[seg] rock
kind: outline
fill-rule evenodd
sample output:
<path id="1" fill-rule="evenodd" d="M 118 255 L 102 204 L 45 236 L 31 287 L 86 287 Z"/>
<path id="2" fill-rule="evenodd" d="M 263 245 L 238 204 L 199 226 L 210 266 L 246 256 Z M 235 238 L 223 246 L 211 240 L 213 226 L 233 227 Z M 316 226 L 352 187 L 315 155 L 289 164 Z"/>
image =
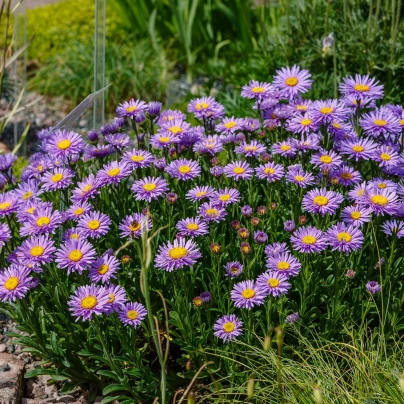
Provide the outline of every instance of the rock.
<path id="1" fill-rule="evenodd" d="M 1 353 L 5 352 L 7 347 L 6 346 L 3 342 L 1 345 L 0 343 L 0 353 Z"/>
<path id="2" fill-rule="evenodd" d="M 11 368 L 9 364 L 7 363 L 0 366 L 0 372 L 6 372 L 10 370 L 11 370 Z"/>
<path id="3" fill-rule="evenodd" d="M 39 402 L 33 399 L 25 398 L 24 398 L 21 400 L 21 404 L 36 404 Z"/>
<path id="4" fill-rule="evenodd" d="M 11 355 L 6 353 L 0 353 L 0 367 L 7 365 L 11 368 L 7 371 L 0 372 L 0 396 L 1 400 L 0 403 L 5 404 L 18 404 L 22 396 L 23 386 L 23 376 L 25 369 L 25 364 L 23 361 L 16 359 Z"/>

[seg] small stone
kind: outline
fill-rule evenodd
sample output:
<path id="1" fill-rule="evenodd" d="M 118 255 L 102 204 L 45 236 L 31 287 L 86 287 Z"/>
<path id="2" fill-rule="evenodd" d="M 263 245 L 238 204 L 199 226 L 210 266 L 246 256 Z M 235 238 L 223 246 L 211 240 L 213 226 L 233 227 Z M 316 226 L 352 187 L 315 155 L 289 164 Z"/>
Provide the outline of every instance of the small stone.
<path id="1" fill-rule="evenodd" d="M 3 343 L 1 344 L 0 345 L 0 353 L 2 353 L 6 351 L 7 346 Z"/>
<path id="2" fill-rule="evenodd" d="M 6 372 L 10 370 L 11 370 L 11 368 L 8 363 L 6 363 L 0 366 L 0 372 Z"/>
<path id="3" fill-rule="evenodd" d="M 15 345 L 13 344 L 11 344 L 7 346 L 6 351 L 11 354 L 13 354 L 15 351 Z"/>

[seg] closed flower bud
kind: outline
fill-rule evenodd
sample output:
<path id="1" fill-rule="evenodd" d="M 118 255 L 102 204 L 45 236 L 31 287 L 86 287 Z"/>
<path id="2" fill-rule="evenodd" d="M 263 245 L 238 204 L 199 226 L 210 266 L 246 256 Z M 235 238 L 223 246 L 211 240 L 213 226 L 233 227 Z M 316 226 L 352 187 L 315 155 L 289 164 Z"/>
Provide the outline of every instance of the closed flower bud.
<path id="1" fill-rule="evenodd" d="M 240 249 L 243 254 L 249 254 L 251 252 L 251 248 L 249 243 L 247 242 L 242 242 L 240 246 Z"/>
<path id="2" fill-rule="evenodd" d="M 271 210 L 274 210 L 272 211 L 276 210 L 277 206 L 278 205 L 274 202 L 272 202 L 271 205 Z"/>
<path id="3" fill-rule="evenodd" d="M 255 380 L 253 379 L 249 379 L 247 383 L 247 397 L 248 399 L 252 399 L 254 396 L 255 384 Z"/>
<path id="4" fill-rule="evenodd" d="M 219 254 L 221 249 L 221 247 L 218 243 L 214 243 L 210 245 L 210 250 L 215 254 Z"/>
<path id="5" fill-rule="evenodd" d="M 129 263 L 131 259 L 130 260 L 130 256 L 126 255 L 122 256 L 121 260 L 123 264 L 125 264 Z"/>
<path id="6" fill-rule="evenodd" d="M 346 276 L 349 278 L 354 278 L 356 274 L 356 272 L 354 270 L 350 269 L 349 268 L 346 272 Z"/>
<path id="7" fill-rule="evenodd" d="M 171 192 L 166 194 L 166 198 L 167 202 L 171 204 L 175 204 L 178 198 L 177 194 Z"/>
<path id="8" fill-rule="evenodd" d="M 203 302 L 200 296 L 196 296 L 195 298 L 194 296 L 193 303 L 196 307 L 198 307 L 202 306 Z"/>
<path id="9" fill-rule="evenodd" d="M 212 166 L 216 166 L 220 163 L 218 158 L 217 157 L 213 157 L 210 162 Z"/>
<path id="10" fill-rule="evenodd" d="M 240 221 L 236 220 L 233 220 L 231 223 L 232 228 L 235 230 L 239 230 L 241 226 L 241 225 Z"/>
<path id="11" fill-rule="evenodd" d="M 260 215 L 265 215 L 267 210 L 265 206 L 259 206 L 257 209 L 257 213 Z"/>
<path id="12" fill-rule="evenodd" d="M 192 362 L 193 361 L 189 360 L 186 362 L 185 369 L 186 367 L 186 371 L 190 371 L 192 368 Z"/>
<path id="13" fill-rule="evenodd" d="M 247 239 L 249 237 L 249 233 L 248 229 L 244 228 L 240 228 L 238 231 L 238 236 L 243 239 Z"/>
<path id="14" fill-rule="evenodd" d="M 265 163 L 270 161 L 271 159 L 271 157 L 269 153 L 263 152 L 260 157 L 261 157 L 262 162 L 264 162 Z"/>
<path id="15" fill-rule="evenodd" d="M 251 223 L 253 226 L 257 226 L 259 224 L 260 220 L 260 219 L 256 217 L 252 217 L 254 218 L 251 218 Z"/>
<path id="16" fill-rule="evenodd" d="M 301 215 L 301 217 L 300 215 L 298 219 L 299 223 L 299 224 L 303 225 L 307 222 L 307 218 L 303 215 Z"/>
<path id="17" fill-rule="evenodd" d="M 272 343 L 271 336 L 269 335 L 267 335 L 264 340 L 263 347 L 264 351 L 267 352 L 268 352 L 271 346 L 271 341 Z"/>

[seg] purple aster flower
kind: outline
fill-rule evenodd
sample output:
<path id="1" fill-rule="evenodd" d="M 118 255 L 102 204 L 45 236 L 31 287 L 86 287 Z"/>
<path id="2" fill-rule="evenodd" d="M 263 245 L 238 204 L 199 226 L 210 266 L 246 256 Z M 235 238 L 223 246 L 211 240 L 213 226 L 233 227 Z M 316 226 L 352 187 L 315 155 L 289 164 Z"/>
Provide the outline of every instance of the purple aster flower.
<path id="1" fill-rule="evenodd" d="M 287 124 L 288 130 L 295 134 L 299 133 L 302 134 L 308 134 L 312 132 L 316 132 L 319 128 L 319 124 L 313 117 L 309 112 L 303 115 L 297 114 L 290 119 Z"/>
<path id="2" fill-rule="evenodd" d="M 252 80 L 249 84 L 242 87 L 241 96 L 247 98 L 260 100 L 271 97 L 276 90 L 271 84 Z"/>
<path id="3" fill-rule="evenodd" d="M 404 236 L 404 222 L 400 221 L 393 219 L 395 220 L 389 220 L 383 223 L 382 228 L 383 233 L 390 236 L 395 235 L 399 238 L 403 238 Z"/>
<path id="4" fill-rule="evenodd" d="M 66 219 L 76 221 L 80 219 L 84 214 L 88 214 L 93 208 L 90 204 L 86 202 L 83 202 L 78 204 L 74 204 L 68 208 L 68 209 L 65 213 Z"/>
<path id="5" fill-rule="evenodd" d="M 296 322 L 299 321 L 299 315 L 298 311 L 287 316 L 285 320 L 286 323 L 291 324 Z"/>
<path id="6" fill-rule="evenodd" d="M 345 154 L 356 161 L 363 159 L 363 160 L 367 160 L 371 159 L 376 148 L 375 142 L 370 139 L 361 138 L 363 139 L 358 139 L 342 141 L 339 147 L 341 154 Z"/>
<path id="7" fill-rule="evenodd" d="M 219 136 L 215 135 L 210 135 L 208 136 L 203 138 L 199 141 L 193 146 L 193 151 L 198 153 L 201 154 L 207 154 L 214 155 L 222 151 L 224 147 L 223 146 L 222 142 L 220 140 Z"/>
<path id="8" fill-rule="evenodd" d="M 164 169 L 171 177 L 176 178 L 180 180 L 190 180 L 200 176 L 201 170 L 200 166 L 196 161 L 185 159 L 180 159 L 172 162 Z"/>
<path id="9" fill-rule="evenodd" d="M 255 306 L 258 306 L 264 303 L 265 298 L 267 294 L 262 287 L 251 280 L 247 280 L 235 284 L 231 293 L 231 299 L 236 307 L 241 308 L 245 308 L 250 309 Z"/>
<path id="10" fill-rule="evenodd" d="M 328 191 L 324 188 L 320 189 L 315 189 L 308 192 L 303 198 L 302 205 L 304 210 L 309 212 L 315 214 L 319 213 L 321 216 L 325 216 L 327 214 L 334 214 L 344 199 L 344 197 L 340 193 L 333 191 Z"/>
<path id="11" fill-rule="evenodd" d="M 373 159 L 379 163 L 379 167 L 382 167 L 395 166 L 400 163 L 401 158 L 400 160 L 399 154 L 387 146 L 381 146 L 375 150 L 373 155 Z"/>
<path id="12" fill-rule="evenodd" d="M 330 176 L 331 182 L 334 178 L 337 183 L 342 185 L 345 186 L 351 186 L 356 184 L 361 181 L 361 176 L 359 172 L 355 170 L 351 167 L 344 165 L 342 165 L 338 170 L 334 171 L 330 174 Z"/>
<path id="13" fill-rule="evenodd" d="M 160 170 L 164 170 L 164 169 L 167 165 L 166 160 L 163 156 L 163 158 L 155 158 L 153 164 L 155 167 L 156 168 Z"/>
<path id="14" fill-rule="evenodd" d="M 386 189 L 379 189 L 376 185 L 371 188 L 367 188 L 364 197 L 364 201 L 367 205 L 376 215 L 393 214 L 395 209 L 397 205 L 397 194 L 393 191 Z"/>
<path id="15" fill-rule="evenodd" d="M 131 188 L 135 195 L 135 200 L 144 200 L 150 203 L 153 199 L 157 199 L 165 193 L 169 189 L 167 182 L 163 178 L 159 177 L 155 178 L 156 177 L 146 177 L 143 179 L 135 181 Z"/>
<path id="16" fill-rule="evenodd" d="M 14 192 L 9 191 L 0 195 L 0 217 L 4 217 L 13 213 L 17 211 L 19 207 L 20 202 L 18 200 Z"/>
<path id="17" fill-rule="evenodd" d="M 210 292 L 206 291 L 200 294 L 200 297 L 203 303 L 206 304 L 210 302 L 211 301 L 211 297 L 212 297 Z"/>
<path id="18" fill-rule="evenodd" d="M 207 222 L 219 222 L 224 219 L 224 218 L 227 214 L 227 212 L 221 207 L 217 205 L 213 204 L 209 202 L 210 203 L 204 203 L 199 207 L 198 211 L 198 215 L 202 217 Z"/>
<path id="19" fill-rule="evenodd" d="M 367 187 L 366 182 L 356 185 L 354 189 L 348 192 L 348 199 L 352 201 L 356 204 L 358 205 L 362 205 L 366 204 L 365 197 L 365 195 Z"/>
<path id="20" fill-rule="evenodd" d="M 109 295 L 109 298 L 107 304 L 107 309 L 105 313 L 107 315 L 108 315 L 114 312 L 119 312 L 120 308 L 127 302 L 127 298 L 126 294 L 125 289 L 120 286 L 111 284 L 111 285 L 104 286 Z"/>
<path id="21" fill-rule="evenodd" d="M 343 121 L 348 118 L 350 113 L 344 104 L 337 100 L 333 99 L 329 100 L 324 100 L 314 101 L 310 106 L 309 110 L 316 122 L 323 124 L 328 124 L 334 121 Z"/>
<path id="22" fill-rule="evenodd" d="M 360 227 L 371 220 L 371 210 L 362 206 L 356 205 L 358 206 L 349 206 L 343 209 L 342 212 L 341 217 L 344 222 L 349 225 L 352 225 L 356 227 Z"/>
<path id="23" fill-rule="evenodd" d="M 127 164 L 123 161 L 117 162 L 119 161 L 113 161 L 108 163 L 98 172 L 97 177 L 98 182 L 99 186 L 102 186 L 112 184 L 116 185 L 122 180 L 129 176 L 132 172 L 132 168 Z"/>
<path id="24" fill-rule="evenodd" d="M 214 326 L 214 335 L 219 338 L 223 340 L 224 342 L 228 342 L 234 340 L 239 336 L 243 334 L 242 328 L 243 322 L 238 319 L 236 315 L 232 314 L 230 315 L 225 315 L 219 318 L 216 322 Z"/>
<path id="25" fill-rule="evenodd" d="M 308 172 L 304 171 L 301 165 L 300 164 L 296 164 L 292 166 L 289 166 L 288 171 L 286 175 L 286 181 L 297 185 L 302 188 L 305 188 L 310 185 L 314 184 L 314 179 L 313 175 Z"/>
<path id="26" fill-rule="evenodd" d="M 103 127 L 101 127 L 101 133 L 105 136 L 109 134 L 115 133 L 119 131 L 123 126 L 125 121 L 123 117 L 115 117 L 113 121 L 112 122 L 107 124 Z"/>
<path id="27" fill-rule="evenodd" d="M 226 272 L 226 276 L 233 278 L 234 278 L 240 275 L 243 271 L 243 266 L 240 262 L 236 261 L 235 261 L 227 263 L 224 267 Z"/>
<path id="28" fill-rule="evenodd" d="M 0 298 L 3 302 L 10 301 L 14 301 L 18 299 L 22 299 L 26 295 L 30 288 L 30 282 L 34 279 L 28 276 L 30 272 L 29 269 L 24 267 L 15 265 L 11 265 L 10 267 L 0 272 Z"/>
<path id="29" fill-rule="evenodd" d="M 368 188 L 372 188 L 372 187 L 380 189 L 386 189 L 390 191 L 396 192 L 397 190 L 397 184 L 393 181 L 387 179 L 381 178 L 373 178 L 368 184 Z"/>
<path id="30" fill-rule="evenodd" d="M 38 207 L 33 213 L 33 214 L 27 217 L 28 221 L 24 223 L 20 230 L 20 235 L 24 236 L 36 234 L 53 233 L 59 226 L 62 222 L 62 215 L 56 210 L 52 212 L 52 206 L 47 206 L 45 207 Z"/>
<path id="31" fill-rule="evenodd" d="M 320 149 L 320 143 L 321 139 L 319 135 L 315 134 L 308 134 L 310 135 L 302 136 L 300 140 L 295 139 L 294 143 L 294 147 L 299 150 L 305 152 L 309 150 L 316 150 Z"/>
<path id="32" fill-rule="evenodd" d="M 164 132 L 153 135 L 150 139 L 150 143 L 153 148 L 160 149 L 168 148 L 173 144 L 177 143 L 180 141 L 180 137 L 173 134 L 169 132 Z"/>
<path id="33" fill-rule="evenodd" d="M 187 112 L 193 113 L 196 118 L 201 120 L 206 119 L 218 119 L 224 116 L 225 111 L 224 107 L 220 104 L 212 97 L 204 97 L 200 98 L 194 99 L 188 104 Z"/>
<path id="34" fill-rule="evenodd" d="M 219 166 L 215 166 L 211 168 L 210 167 L 210 172 L 214 177 L 218 177 L 222 176 L 224 172 L 224 168 L 223 167 L 218 165 Z"/>
<path id="35" fill-rule="evenodd" d="M 184 120 L 186 119 L 186 115 L 182 112 L 178 110 L 173 110 L 169 109 L 162 112 L 161 111 L 160 117 L 157 123 L 160 125 L 166 122 L 177 120 Z"/>
<path id="36" fill-rule="evenodd" d="M 84 236 L 81 234 L 80 233 L 77 228 L 73 228 L 66 230 L 66 231 L 63 235 L 63 241 L 67 241 L 73 239 L 79 240 L 80 239 L 84 239 Z"/>
<path id="37" fill-rule="evenodd" d="M 186 241 L 186 240 L 182 238 L 179 240 L 174 240 L 173 243 L 169 242 L 166 245 L 160 246 L 155 259 L 155 265 L 156 267 L 169 272 L 182 268 L 185 266 L 193 266 L 201 256 L 198 246 L 191 240 Z"/>
<path id="38" fill-rule="evenodd" d="M 311 75 L 308 70 L 302 69 L 298 66 L 294 65 L 292 68 L 286 67 L 276 71 L 277 74 L 274 77 L 273 84 L 280 89 L 282 95 L 287 97 L 291 99 L 310 90 L 312 82 Z"/>
<path id="39" fill-rule="evenodd" d="M 88 131 L 87 136 L 89 141 L 92 142 L 97 142 L 99 140 L 99 136 L 97 132 L 95 131 Z"/>
<path id="40" fill-rule="evenodd" d="M 221 123 L 216 126 L 216 130 L 221 133 L 225 135 L 229 135 L 234 133 L 237 131 L 241 130 L 242 126 L 242 121 L 233 116 L 230 118 L 224 118 L 221 122 Z"/>
<path id="41" fill-rule="evenodd" d="M 323 149 L 320 149 L 318 153 L 312 156 L 310 163 L 318 167 L 322 170 L 331 170 L 336 169 L 341 166 L 342 162 L 342 158 L 339 155 L 332 151 L 328 151 Z"/>
<path id="42" fill-rule="evenodd" d="M 186 122 L 183 120 L 175 120 L 173 121 L 169 121 L 161 124 L 161 127 L 158 133 L 162 135 L 167 134 L 172 135 L 181 139 L 182 136 L 186 134 L 190 131 L 190 124 Z"/>
<path id="43" fill-rule="evenodd" d="M 379 283 L 375 281 L 369 281 L 366 285 L 366 289 L 367 289 L 369 293 L 373 295 L 380 292 L 381 291 L 381 287 Z"/>
<path id="44" fill-rule="evenodd" d="M 240 193 L 237 189 L 231 188 L 227 188 L 227 187 L 224 189 L 218 189 L 220 190 L 214 192 L 211 197 L 210 200 L 212 204 L 216 204 L 223 207 L 230 205 L 228 204 L 236 203 L 240 201 Z"/>
<path id="45" fill-rule="evenodd" d="M 146 215 L 139 213 L 135 213 L 128 216 L 123 220 L 119 226 L 120 233 L 120 237 L 123 238 L 127 237 L 131 238 L 137 238 L 141 237 L 142 231 L 149 231 L 152 227 L 152 222 L 150 218 Z"/>
<path id="46" fill-rule="evenodd" d="M 69 310 L 76 319 L 77 322 L 81 318 L 84 320 L 91 320 L 94 315 L 102 315 L 106 310 L 109 297 L 107 290 L 102 287 L 94 285 L 86 286 L 82 286 L 77 288 L 73 296 L 71 296 L 68 302 Z"/>
<path id="47" fill-rule="evenodd" d="M 92 282 L 109 283 L 112 278 L 116 278 L 115 274 L 119 269 L 120 264 L 118 259 L 114 255 L 106 254 L 105 254 L 92 263 L 89 272 L 89 277 Z"/>
<path id="48" fill-rule="evenodd" d="M 286 243 L 283 243 L 277 242 L 272 244 L 268 244 L 265 248 L 264 252 L 267 257 L 268 258 L 277 256 L 284 253 L 289 252 L 289 250 Z"/>
<path id="49" fill-rule="evenodd" d="M 401 126 L 398 119 L 391 111 L 383 107 L 378 110 L 367 113 L 362 116 L 360 120 L 360 124 L 364 130 L 364 133 L 371 136 L 376 137 L 380 135 L 399 134 L 401 131 Z"/>
<path id="50" fill-rule="evenodd" d="M 297 229 L 292 235 L 291 240 L 294 249 L 300 252 L 305 253 L 319 253 L 327 247 L 326 242 L 324 235 L 321 231 L 316 228 L 312 226 L 309 226 Z"/>
<path id="51" fill-rule="evenodd" d="M 279 271 L 287 277 L 293 277 L 297 276 L 300 271 L 301 265 L 299 261 L 291 254 L 288 252 L 284 252 L 286 253 L 281 253 L 274 256 L 269 256 L 266 265 L 267 268 L 272 271 Z"/>
<path id="52" fill-rule="evenodd" d="M 0 172 L 6 172 L 10 169 L 14 162 L 17 158 L 14 154 L 10 153 L 6 153 L 4 154 L 0 154 Z"/>
<path id="53" fill-rule="evenodd" d="M 272 271 L 261 274 L 257 280 L 257 285 L 260 285 L 267 293 L 267 295 L 278 297 L 282 295 L 287 293 L 291 286 L 288 281 L 288 277 L 279 271 Z"/>
<path id="54" fill-rule="evenodd" d="M 56 253 L 56 261 L 60 269 L 67 268 L 68 274 L 75 272 L 79 272 L 80 275 L 86 269 L 95 261 L 96 253 L 93 247 L 89 242 L 85 240 L 81 240 L 71 239 L 60 246 L 58 251 Z"/>
<path id="55" fill-rule="evenodd" d="M 72 201 L 75 203 L 84 201 L 90 198 L 94 198 L 99 192 L 98 187 L 99 189 L 99 183 L 93 174 L 90 174 L 88 178 L 85 178 L 82 182 L 78 182 L 77 187 L 72 192 Z"/>
<path id="56" fill-rule="evenodd" d="M 8 242 L 11 238 L 12 237 L 11 232 L 7 224 L 3 223 L 0 223 L 0 249 L 4 246 L 6 242 Z"/>
<path id="57" fill-rule="evenodd" d="M 159 116 L 161 111 L 162 105 L 162 103 L 160 102 L 154 102 L 154 101 L 148 103 L 148 114 L 151 116 Z"/>
<path id="58" fill-rule="evenodd" d="M 26 265 L 33 265 L 33 266 L 45 264 L 53 261 L 53 253 L 57 250 L 54 246 L 54 242 L 47 236 L 41 235 L 39 236 L 33 236 L 26 240 L 21 244 L 20 249 L 24 256 L 22 262 Z"/>
<path id="59" fill-rule="evenodd" d="M 128 117 L 132 119 L 134 119 L 137 115 L 142 114 L 143 114 L 148 111 L 148 106 L 145 102 L 140 100 L 136 100 L 136 102 L 133 98 L 128 101 L 126 101 L 120 104 L 119 105 L 116 110 L 118 117 Z"/>
<path id="60" fill-rule="evenodd" d="M 82 235 L 86 237 L 99 238 L 104 235 L 107 234 L 111 225 L 111 220 L 107 215 L 100 212 L 91 212 L 80 217 L 77 228 Z"/>
<path id="61" fill-rule="evenodd" d="M 238 161 L 226 165 L 224 168 L 224 173 L 225 173 L 227 177 L 234 178 L 234 180 L 238 181 L 243 179 L 247 179 L 247 180 L 252 178 L 254 172 L 253 170 L 247 162 L 243 161 Z"/>
<path id="62" fill-rule="evenodd" d="M 327 242 L 331 246 L 333 251 L 338 251 L 346 253 L 350 253 L 352 251 L 358 250 L 362 247 L 364 240 L 363 234 L 357 227 L 353 226 L 348 226 L 344 223 L 337 223 L 327 230 L 326 235 Z"/>
<path id="63" fill-rule="evenodd" d="M 181 234 L 186 236 L 193 237 L 208 234 L 209 231 L 208 226 L 202 219 L 198 218 L 187 218 L 181 220 L 177 223 L 176 228 Z"/>
<path id="64" fill-rule="evenodd" d="M 29 180 L 25 182 L 21 182 L 15 190 L 14 193 L 16 197 L 20 199 L 21 202 L 25 203 L 28 201 L 38 201 L 40 200 L 39 196 L 43 191 L 39 188 L 40 183 L 38 181 L 34 180 Z"/>
<path id="65" fill-rule="evenodd" d="M 248 142 L 243 142 L 238 146 L 235 149 L 235 153 L 245 155 L 243 156 L 249 157 L 253 157 L 258 158 L 260 154 L 266 152 L 266 147 L 262 144 L 255 140 L 250 141 L 252 142 L 246 143 Z"/>
<path id="66" fill-rule="evenodd" d="M 361 76 L 357 73 L 354 77 L 350 76 L 343 79 L 343 82 L 339 85 L 339 89 L 342 94 L 352 96 L 356 98 L 361 99 L 365 97 L 373 99 L 379 99 L 383 98 L 383 85 L 378 85 L 379 82 L 374 79 L 369 77 L 369 75 Z"/>
<path id="67" fill-rule="evenodd" d="M 153 164 L 154 158 L 154 157 L 150 152 L 143 150 L 138 150 L 134 149 L 132 150 L 124 153 L 122 161 L 129 165 L 132 169 L 149 167 L 152 162 Z"/>
<path id="68" fill-rule="evenodd" d="M 198 186 L 194 188 L 193 188 L 187 192 L 186 197 L 186 199 L 188 199 L 194 202 L 200 201 L 200 200 L 208 198 L 208 199 L 213 195 L 214 191 L 213 187 L 207 186 Z"/>
<path id="69" fill-rule="evenodd" d="M 328 132 L 332 135 L 337 139 L 343 139 L 348 135 L 354 131 L 352 124 L 349 122 L 344 122 L 335 120 L 330 123 L 330 124 L 327 128 Z"/>
<path id="70" fill-rule="evenodd" d="M 93 158 L 101 158 L 106 157 L 114 153 L 115 151 L 113 147 L 111 145 L 107 144 L 99 144 L 95 146 L 88 145 L 85 147 L 84 154 L 84 160 L 87 160 Z"/>
<path id="71" fill-rule="evenodd" d="M 72 184 L 72 179 L 74 176 L 73 170 L 66 168 L 56 168 L 51 172 L 47 172 L 43 175 L 42 180 L 43 183 L 42 188 L 46 191 L 52 191 L 66 188 Z"/>
<path id="72" fill-rule="evenodd" d="M 143 305 L 139 303 L 135 302 L 130 302 L 121 306 L 118 312 L 119 318 L 124 325 L 127 326 L 129 325 L 137 328 L 141 323 L 147 315 L 147 311 Z"/>
<path id="73" fill-rule="evenodd" d="M 284 175 L 284 168 L 282 165 L 274 163 L 275 162 L 269 162 L 267 163 L 259 166 L 255 169 L 256 175 L 257 177 L 261 179 L 266 179 L 269 183 L 274 182 L 280 180 Z"/>
<path id="74" fill-rule="evenodd" d="M 130 145 L 130 138 L 128 135 L 119 133 L 113 133 L 115 134 L 110 134 L 105 136 L 105 141 L 109 144 L 117 148 L 118 149 L 122 149 Z"/>
<path id="75" fill-rule="evenodd" d="M 63 158 L 72 156 L 73 154 L 82 152 L 84 148 L 84 142 L 81 136 L 77 133 L 69 131 L 63 130 L 58 130 L 50 137 L 46 144 L 45 149 L 49 154 L 57 158 Z"/>
<path id="76" fill-rule="evenodd" d="M 254 232 L 254 241 L 259 244 L 263 244 L 267 242 L 268 238 L 268 235 L 263 231 L 259 230 Z"/>
<path id="77" fill-rule="evenodd" d="M 288 140 L 273 144 L 272 146 L 272 150 L 273 154 L 279 154 L 284 157 L 291 158 L 295 157 L 296 153 L 296 150 L 293 139 L 288 139 Z"/>
<path id="78" fill-rule="evenodd" d="M 289 232 L 293 232 L 295 230 L 296 226 L 294 221 L 292 220 L 288 220 L 284 222 L 284 230 Z"/>

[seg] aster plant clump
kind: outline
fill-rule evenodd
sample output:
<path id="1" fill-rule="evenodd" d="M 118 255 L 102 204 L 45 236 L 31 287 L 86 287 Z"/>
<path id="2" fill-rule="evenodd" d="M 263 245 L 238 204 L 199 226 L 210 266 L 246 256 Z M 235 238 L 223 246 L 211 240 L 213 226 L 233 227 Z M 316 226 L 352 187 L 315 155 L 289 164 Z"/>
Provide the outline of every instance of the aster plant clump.
<path id="1" fill-rule="evenodd" d="M 64 382 L 65 391 L 79 383 L 95 383 L 104 387 L 103 395 L 126 403 L 151 400 L 158 395 L 165 404 L 178 388 L 186 388 L 196 374 L 205 385 L 234 371 L 234 364 L 211 354 L 213 350 L 243 354 L 243 346 L 238 341 L 256 345 L 276 327 L 287 328 L 299 323 L 328 339 L 344 341 L 344 331 L 363 323 L 391 338 L 404 327 L 403 304 L 404 170 L 403 138 L 404 118 L 402 106 L 382 104 L 383 86 L 371 77 L 358 75 L 342 80 L 339 100 L 308 100 L 312 82 L 309 71 L 294 66 L 277 71 L 271 84 L 252 81 L 240 91 L 252 106 L 245 117 L 226 116 L 225 108 L 212 97 L 193 98 L 186 111 L 198 124 L 192 127 L 183 111 L 161 109 L 161 104 L 132 99 L 119 105 L 113 122 L 86 137 L 64 130 L 40 132 L 40 148 L 31 158 L 19 181 L 13 179 L 13 155 L 0 155 L 0 261 L 0 297 L 5 311 L 16 320 L 27 335 L 20 339 L 26 348 L 52 365 L 34 371 L 49 374 L 57 381 Z"/>

